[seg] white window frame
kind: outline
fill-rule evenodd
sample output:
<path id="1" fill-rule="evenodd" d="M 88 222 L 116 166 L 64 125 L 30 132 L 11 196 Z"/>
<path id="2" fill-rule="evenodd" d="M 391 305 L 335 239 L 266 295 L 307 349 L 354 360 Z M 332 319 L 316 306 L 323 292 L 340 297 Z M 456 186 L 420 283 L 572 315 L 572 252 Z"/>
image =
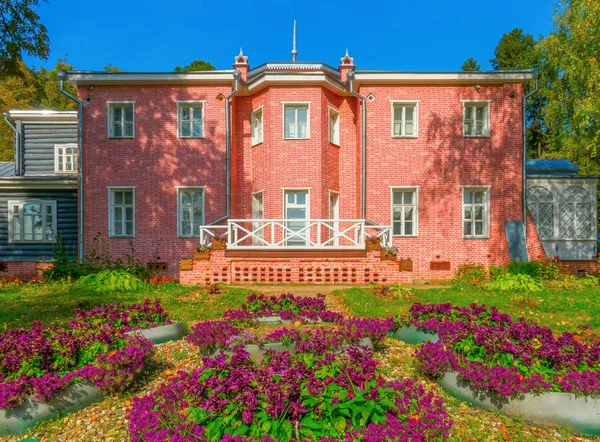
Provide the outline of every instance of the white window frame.
<path id="1" fill-rule="evenodd" d="M 409 139 L 414 138 L 418 138 L 419 126 L 419 100 L 390 100 L 391 104 L 391 134 L 392 138 L 405 138 Z M 413 122 L 414 126 L 414 135 L 405 135 L 405 125 L 406 121 L 405 116 L 405 112 L 404 108 L 407 106 L 414 106 L 414 118 Z M 395 114 L 395 109 L 398 105 L 403 107 L 402 115 L 401 128 L 401 135 L 396 135 L 394 131 L 395 122 L 394 118 Z"/>
<path id="2" fill-rule="evenodd" d="M 121 139 L 131 139 L 135 138 L 135 101 L 107 101 L 108 131 L 108 138 Z M 117 136 L 113 135 L 113 123 L 112 119 L 113 115 L 113 109 L 117 107 L 124 108 L 130 106 L 131 104 L 133 117 L 132 124 L 132 135 L 130 136 L 125 135 Z M 124 133 L 124 124 L 122 120 L 122 130 Z"/>
<path id="3" fill-rule="evenodd" d="M 107 186 L 108 194 L 108 218 L 109 222 L 108 229 L 108 233 L 110 238 L 134 238 L 136 234 L 136 186 Z M 113 211 L 114 207 L 113 205 L 114 191 L 124 191 L 126 190 L 131 190 L 133 195 L 132 194 L 133 208 L 133 233 L 130 235 L 118 235 L 114 234 Z"/>
<path id="4" fill-rule="evenodd" d="M 483 186 L 473 185 L 463 185 L 461 188 L 461 208 L 462 212 L 461 216 L 462 222 L 461 226 L 463 239 L 490 239 L 491 208 L 490 199 L 491 190 L 491 186 L 487 185 Z M 480 204 L 471 203 L 466 206 L 464 197 L 466 191 L 480 191 L 484 192 L 483 202 L 484 208 L 483 232 L 482 235 L 467 235 L 465 232 L 465 207 L 470 206 L 474 207 Z M 475 212 L 472 209 L 473 217 Z M 473 224 L 473 232 L 475 228 Z"/>
<path id="5" fill-rule="evenodd" d="M 55 173 L 60 174 L 75 174 L 78 172 L 79 162 L 79 152 L 77 143 L 68 143 L 64 144 L 54 144 L 54 169 Z M 60 158 L 59 150 L 67 148 L 73 148 L 77 149 L 77 154 L 75 155 L 72 154 L 70 155 L 63 154 L 63 168 L 67 164 L 65 160 L 70 157 L 71 158 L 72 170 L 59 170 L 59 156 Z M 77 160 L 73 161 L 73 156 L 77 156 Z"/>
<path id="6" fill-rule="evenodd" d="M 191 100 L 187 101 L 177 101 L 177 134 L 178 138 L 194 138 L 198 139 L 200 138 L 204 138 L 205 114 L 206 110 L 205 106 L 206 100 Z M 182 127 L 181 129 L 182 122 L 181 115 L 181 111 L 183 107 L 194 108 L 200 107 L 202 109 L 201 128 L 201 133 L 199 136 L 193 135 L 193 127 L 190 127 L 190 135 L 186 136 L 182 135 Z"/>
<path id="7" fill-rule="evenodd" d="M 54 243 L 55 237 L 49 238 L 46 229 L 47 225 L 46 220 L 46 208 L 51 206 L 52 218 L 52 224 L 51 228 L 55 236 L 57 233 L 57 201 L 31 198 L 32 199 L 12 200 L 7 200 L 8 212 L 8 243 Z M 36 240 L 14 239 L 14 207 L 19 205 L 21 214 L 23 213 L 23 205 L 30 204 L 42 204 L 42 220 L 43 224 L 42 231 L 42 239 Z M 24 236 L 24 223 L 22 220 L 21 225 L 23 236 Z"/>
<path id="8" fill-rule="evenodd" d="M 296 101 L 292 102 L 282 102 L 282 138 L 286 140 L 305 140 L 310 139 L 310 128 L 311 106 L 311 102 L 305 102 Z M 286 137 L 286 123 L 285 112 L 287 106 L 294 107 L 307 107 L 307 121 L 306 130 L 307 136 L 303 138 L 293 137 L 295 138 Z M 297 125 L 297 111 L 295 124 Z"/>
<path id="9" fill-rule="evenodd" d="M 418 237 L 419 221 L 419 186 L 390 186 L 390 224 L 392 228 L 392 237 L 407 238 Z M 413 217 L 413 234 L 409 235 L 403 234 L 398 235 L 394 234 L 394 203 L 393 199 L 394 195 L 394 192 L 412 192 L 414 195 L 414 204 L 408 205 L 403 204 L 402 206 L 414 206 Z M 404 227 L 402 223 L 402 230 L 404 230 Z"/>
<path id="10" fill-rule="evenodd" d="M 490 138 L 490 124 L 491 104 L 491 100 L 461 100 L 463 107 L 462 130 L 463 137 L 472 138 Z M 465 124 L 466 108 L 467 106 L 478 107 L 483 105 L 485 106 L 484 117 L 483 125 L 484 125 L 483 135 L 469 134 L 465 132 L 466 128 Z M 477 120 L 473 119 L 474 123 Z"/>
<path id="11" fill-rule="evenodd" d="M 265 194 L 265 190 L 260 190 L 252 193 L 251 197 L 251 201 L 252 219 L 265 219 L 264 210 L 265 212 L 265 199 L 264 201 Z M 261 246 L 266 244 L 262 241 L 259 240 L 264 238 L 264 228 L 252 236 L 252 246 Z M 255 217 L 255 211 L 256 207 L 255 204 L 257 195 L 261 195 L 262 211 L 262 217 L 258 218 Z M 260 222 L 252 222 L 252 230 L 254 231 L 260 228 L 264 223 Z"/>
<path id="12" fill-rule="evenodd" d="M 202 216 L 201 225 L 205 224 L 206 191 L 206 186 L 176 186 L 177 200 L 177 234 L 179 238 L 195 238 L 193 231 L 193 220 L 192 223 L 192 231 L 190 235 L 183 235 L 181 227 L 181 223 L 183 219 L 182 213 L 183 209 L 181 202 L 181 191 L 202 191 Z"/>
<path id="13" fill-rule="evenodd" d="M 329 106 L 328 109 L 328 118 L 329 138 L 329 142 L 335 145 L 340 146 L 340 114 L 339 110 Z M 336 121 L 332 125 L 332 115 L 336 115 Z"/>
<path id="14" fill-rule="evenodd" d="M 252 111 L 251 116 L 251 145 L 253 146 L 262 143 L 264 140 L 264 113 L 263 106 L 260 107 Z M 260 121 L 260 137 L 257 138 L 255 135 L 255 122 L 257 122 Z M 260 118 L 256 117 L 260 112 Z"/>

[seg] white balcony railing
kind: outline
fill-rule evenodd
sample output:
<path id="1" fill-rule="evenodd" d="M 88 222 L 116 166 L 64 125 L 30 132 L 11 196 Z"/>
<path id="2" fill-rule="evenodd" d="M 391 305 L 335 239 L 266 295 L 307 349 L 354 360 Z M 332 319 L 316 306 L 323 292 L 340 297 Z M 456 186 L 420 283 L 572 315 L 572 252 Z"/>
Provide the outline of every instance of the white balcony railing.
<path id="1" fill-rule="evenodd" d="M 293 219 L 229 219 L 226 224 L 201 226 L 199 233 L 201 246 L 209 248 L 213 238 L 217 237 L 226 240 L 227 248 L 240 250 L 245 249 L 252 249 L 257 250 L 289 248 L 300 249 L 335 249 L 342 250 L 365 249 L 365 240 L 379 238 L 382 247 L 391 247 L 391 226 L 380 226 L 363 220 L 341 219 L 311 219 L 307 220 Z"/>

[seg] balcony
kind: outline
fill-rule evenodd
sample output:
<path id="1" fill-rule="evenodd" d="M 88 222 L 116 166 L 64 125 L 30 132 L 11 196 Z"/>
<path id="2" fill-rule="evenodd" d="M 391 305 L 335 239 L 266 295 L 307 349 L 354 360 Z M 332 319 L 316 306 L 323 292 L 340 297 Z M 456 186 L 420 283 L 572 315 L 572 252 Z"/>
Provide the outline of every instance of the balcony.
<path id="1" fill-rule="evenodd" d="M 271 251 L 278 250 L 316 251 L 340 251 L 365 250 L 367 241 L 372 240 L 379 240 L 382 247 L 391 247 L 391 226 L 383 226 L 377 225 L 367 220 L 345 219 L 229 219 L 226 224 L 200 226 L 199 233 L 201 247 L 211 248 L 212 238 L 219 238 L 226 241 L 226 249 L 230 251 L 237 250 Z"/>

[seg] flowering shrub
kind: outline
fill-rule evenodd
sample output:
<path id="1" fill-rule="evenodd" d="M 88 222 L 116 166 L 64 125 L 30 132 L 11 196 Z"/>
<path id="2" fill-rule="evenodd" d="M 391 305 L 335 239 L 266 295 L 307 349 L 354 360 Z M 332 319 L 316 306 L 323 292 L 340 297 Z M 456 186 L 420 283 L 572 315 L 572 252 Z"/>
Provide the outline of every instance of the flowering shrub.
<path id="1" fill-rule="evenodd" d="M 161 279 L 158 275 L 154 275 L 154 276 L 148 280 L 151 285 L 162 285 L 166 283 L 170 283 L 174 280 L 164 275 Z"/>
<path id="2" fill-rule="evenodd" d="M 0 333 L 0 408 L 16 407 L 28 396 L 35 393 L 39 399 L 46 401 L 59 391 L 74 383 L 87 380 L 108 391 L 116 391 L 128 388 L 143 368 L 153 351 L 153 343 L 138 337 L 127 337 L 124 332 L 137 328 L 145 328 L 151 325 L 161 325 L 170 321 L 158 302 L 152 304 L 147 300 L 141 305 L 126 306 L 119 304 L 97 307 L 87 312 L 79 310 L 67 328 L 44 326 L 38 322 L 34 323 L 31 330 L 15 329 Z"/>
<path id="3" fill-rule="evenodd" d="M 159 387 L 157 391 L 145 397 L 133 399 L 133 405 L 128 417 L 132 441 L 252 441 L 320 440 L 324 441 L 381 440 L 397 441 L 401 440 L 422 441 L 447 439 L 452 423 L 443 407 L 443 400 L 426 391 L 413 380 L 385 382 L 380 376 L 371 352 L 354 347 L 343 357 L 337 357 L 330 353 L 325 355 L 277 353 L 272 352 L 258 365 L 254 365 L 241 350 L 236 350 L 230 358 L 222 355 L 214 359 L 205 359 L 203 368 L 189 373 L 180 371 L 172 381 Z"/>
<path id="4" fill-rule="evenodd" d="M 222 317 L 226 320 L 241 324 L 251 324 L 256 318 L 261 317 L 278 316 L 285 320 L 336 322 L 340 320 L 343 316 L 341 314 L 327 310 L 324 300 L 325 300 L 325 295 L 318 295 L 315 297 L 297 297 L 292 294 L 284 294 L 277 296 L 268 296 L 252 294 L 248 296 L 246 302 L 240 310 L 227 310 Z"/>
<path id="5" fill-rule="evenodd" d="M 192 332 L 185 338 L 190 342 L 198 347 L 202 355 L 207 356 L 213 354 L 217 349 L 226 347 L 230 338 L 239 334 L 241 330 L 228 322 L 212 320 L 214 321 L 206 321 L 195 324 L 192 328 Z"/>
<path id="6" fill-rule="evenodd" d="M 600 395 L 600 340 L 582 341 L 579 336 L 566 332 L 556 338 L 550 329 L 529 321 L 514 321 L 510 316 L 501 314 L 494 308 L 472 306 L 464 308 L 453 307 L 448 304 L 433 305 L 416 305 L 411 308 L 409 323 L 431 331 L 437 331 L 440 339 L 436 344 L 424 343 L 416 353 L 422 372 L 437 378 L 448 371 L 454 371 L 477 388 L 488 389 L 502 396 L 509 396 L 519 393 L 549 391 L 564 391 L 581 394 Z"/>

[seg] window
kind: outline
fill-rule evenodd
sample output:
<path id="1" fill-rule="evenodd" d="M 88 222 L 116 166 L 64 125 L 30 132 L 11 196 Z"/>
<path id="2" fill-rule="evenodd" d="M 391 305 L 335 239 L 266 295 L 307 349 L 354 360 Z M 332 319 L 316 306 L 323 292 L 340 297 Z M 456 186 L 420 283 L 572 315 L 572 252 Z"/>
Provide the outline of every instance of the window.
<path id="1" fill-rule="evenodd" d="M 393 102 L 393 137 L 417 137 L 418 104 L 414 102 Z"/>
<path id="2" fill-rule="evenodd" d="M 305 139 L 309 138 L 309 104 L 284 104 L 284 138 L 289 139 Z"/>
<path id="3" fill-rule="evenodd" d="M 463 102 L 464 109 L 463 112 L 463 135 L 466 137 L 489 137 L 489 102 Z"/>
<path id="4" fill-rule="evenodd" d="M 340 116 L 339 112 L 331 108 L 329 110 L 329 139 L 330 143 L 340 146 L 339 120 L 339 116 Z"/>
<path id="5" fill-rule="evenodd" d="M 594 239 L 593 226 L 596 221 L 592 209 L 592 199 L 589 194 L 584 188 L 577 186 L 571 186 L 566 189 L 560 194 L 559 205 L 559 237 L 562 239 Z"/>
<path id="6" fill-rule="evenodd" d="M 466 238 L 484 238 L 489 236 L 489 188 L 463 188 L 463 236 Z"/>
<path id="7" fill-rule="evenodd" d="M 199 138 L 203 137 L 203 102 L 178 102 L 178 136 L 181 138 Z"/>
<path id="8" fill-rule="evenodd" d="M 263 111 L 261 107 L 252 113 L 251 117 L 252 145 L 255 145 L 263 142 Z"/>
<path id="9" fill-rule="evenodd" d="M 59 144 L 55 146 L 55 173 L 76 173 L 78 169 L 78 148 L 77 144 Z"/>
<path id="10" fill-rule="evenodd" d="M 554 201 L 552 193 L 546 188 L 539 186 L 528 188 L 527 193 L 527 206 L 531 215 L 540 239 L 550 239 L 554 237 Z"/>
<path id="11" fill-rule="evenodd" d="M 130 102 L 113 102 L 108 104 L 109 108 L 109 137 L 114 138 L 134 138 L 134 103 Z"/>
<path id="12" fill-rule="evenodd" d="M 184 237 L 199 237 L 200 234 L 199 227 L 204 224 L 204 188 L 199 188 L 183 187 L 178 189 L 178 212 L 179 236 Z"/>
<path id="13" fill-rule="evenodd" d="M 392 189 L 392 213 L 393 235 L 396 236 L 417 236 L 417 189 Z"/>
<path id="14" fill-rule="evenodd" d="M 123 188 L 109 188 L 109 236 L 114 237 L 131 237 L 135 236 L 135 188 L 131 187 Z"/>
<path id="15" fill-rule="evenodd" d="M 35 200 L 14 201 L 8 201 L 9 223 L 9 242 L 53 242 L 55 238 L 56 226 L 56 212 L 57 210 L 56 201 L 46 200 Z"/>

